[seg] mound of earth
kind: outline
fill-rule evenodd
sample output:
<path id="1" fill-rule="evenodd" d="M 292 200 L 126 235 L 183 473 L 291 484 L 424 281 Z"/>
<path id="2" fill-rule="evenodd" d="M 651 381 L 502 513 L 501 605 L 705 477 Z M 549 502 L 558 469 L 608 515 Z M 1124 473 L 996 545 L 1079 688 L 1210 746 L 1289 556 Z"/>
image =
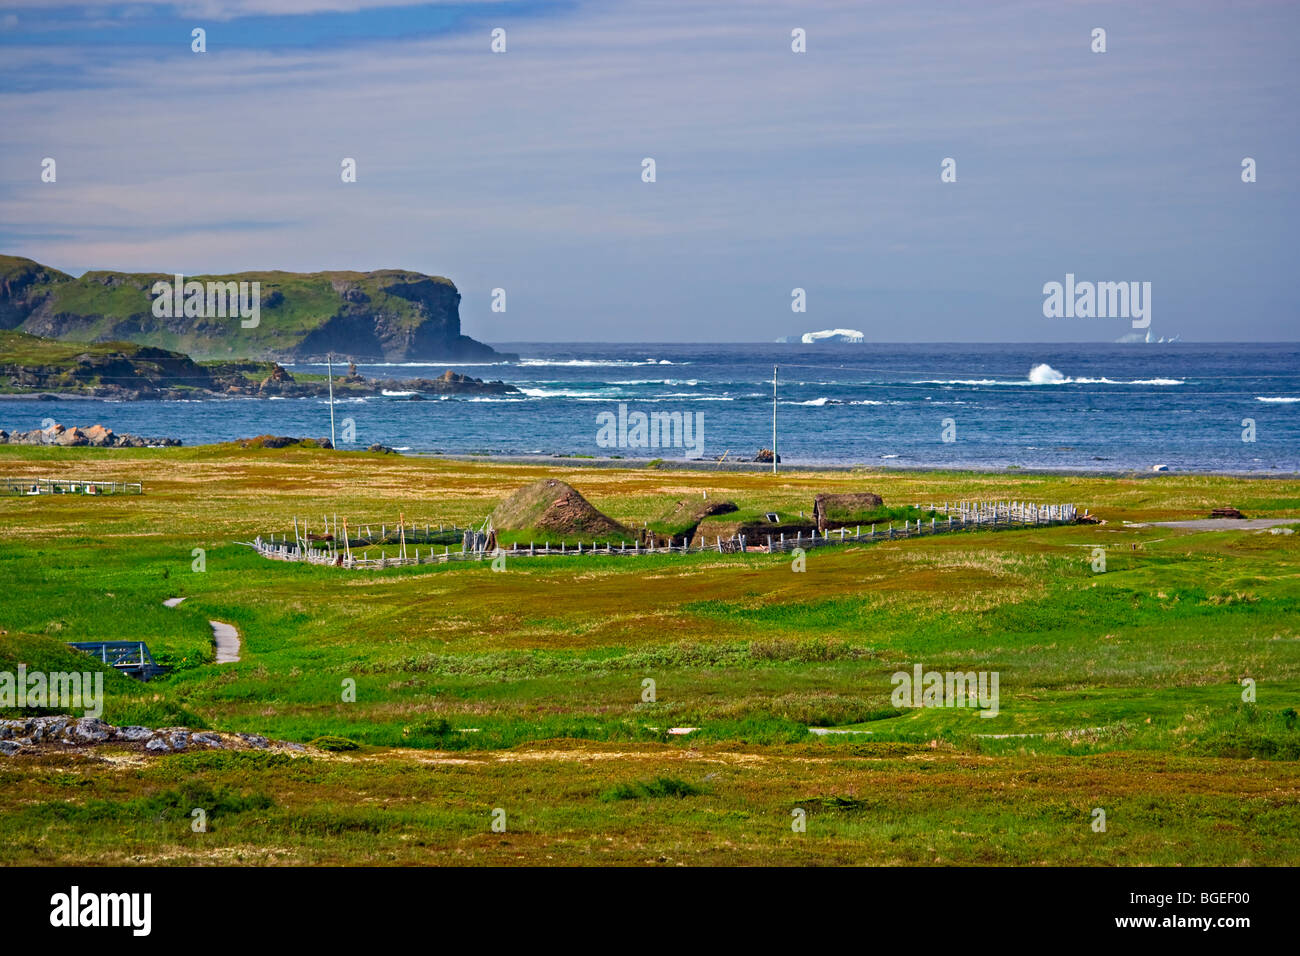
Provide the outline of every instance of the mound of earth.
<path id="1" fill-rule="evenodd" d="M 712 516 L 702 520 L 698 526 L 691 542 L 692 547 L 711 547 L 719 540 L 726 542 L 743 535 L 749 545 L 766 545 L 769 535 L 775 543 L 783 533 L 788 540 L 799 534 L 807 538 L 814 533 L 815 527 L 810 520 L 798 518 L 781 519 L 774 523 L 762 519 L 738 520 Z"/>
<path id="2" fill-rule="evenodd" d="M 883 506 L 883 499 L 877 493 L 858 493 L 822 494 L 816 495 L 814 500 L 813 519 L 818 531 L 859 523 L 873 511 Z"/>
<path id="3" fill-rule="evenodd" d="M 499 531 L 546 531 L 560 536 L 575 535 L 588 536 L 613 535 L 626 536 L 631 533 L 622 525 L 601 512 L 592 505 L 573 487 L 558 479 L 544 479 L 521 488 L 499 503 L 491 515 L 492 526 Z"/>
<path id="4" fill-rule="evenodd" d="M 643 529 L 640 533 L 642 543 L 652 546 L 675 545 L 692 539 L 701 521 L 712 516 L 737 512 L 738 507 L 731 501 L 689 498 L 676 501 L 653 523 L 659 531 Z"/>
<path id="5" fill-rule="evenodd" d="M 705 518 L 710 516 L 735 512 L 739 508 L 732 502 L 723 500 L 693 499 L 678 500 L 669 508 L 655 524 L 669 528 L 693 527 Z"/>

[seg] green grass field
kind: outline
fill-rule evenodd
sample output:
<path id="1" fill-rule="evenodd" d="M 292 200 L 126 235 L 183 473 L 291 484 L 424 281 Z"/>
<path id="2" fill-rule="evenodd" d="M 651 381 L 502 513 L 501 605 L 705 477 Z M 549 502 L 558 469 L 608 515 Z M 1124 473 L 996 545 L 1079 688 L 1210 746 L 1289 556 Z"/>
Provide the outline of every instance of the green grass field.
<path id="1" fill-rule="evenodd" d="M 1300 535 L 1244 530 L 1201 531 L 1126 523 L 1201 517 L 1228 503 L 1255 517 L 1300 515 L 1300 481 L 1168 475 L 1137 478 L 948 473 L 741 473 L 488 464 L 308 450 L 207 448 L 118 450 L 0 447 L 3 475 L 144 480 L 144 497 L 0 497 L 0 665 L 68 669 L 67 640 L 142 639 L 173 672 L 148 684 L 110 679 L 104 718 L 112 723 L 187 724 L 303 742 L 334 735 L 361 746 L 302 757 L 249 753 L 47 755 L 0 758 L 0 864 L 61 863 L 1266 864 L 1300 864 Z M 560 477 L 628 528 L 655 521 L 686 495 L 735 501 L 743 513 L 808 511 L 816 492 L 876 490 L 890 508 L 959 498 L 1072 502 L 1104 518 L 1105 524 L 944 535 L 811 551 L 800 574 L 788 555 L 513 558 L 499 574 L 487 562 L 361 572 L 267 561 L 236 543 L 336 514 L 358 523 L 478 523 L 509 492 L 541 477 Z M 999 673 L 999 714 L 987 719 L 974 709 L 895 707 L 891 675 L 920 663 L 927 670 Z M 233 623 L 244 643 L 239 664 L 214 665 L 209 618 Z M 209 833 L 190 832 L 190 808 L 209 809 Z M 495 808 L 506 812 L 506 832 L 491 830 Z M 1243 678 L 1255 681 L 1256 701 L 1243 701 Z M 1106 832 L 1092 828 L 1096 808 L 1106 811 Z"/>

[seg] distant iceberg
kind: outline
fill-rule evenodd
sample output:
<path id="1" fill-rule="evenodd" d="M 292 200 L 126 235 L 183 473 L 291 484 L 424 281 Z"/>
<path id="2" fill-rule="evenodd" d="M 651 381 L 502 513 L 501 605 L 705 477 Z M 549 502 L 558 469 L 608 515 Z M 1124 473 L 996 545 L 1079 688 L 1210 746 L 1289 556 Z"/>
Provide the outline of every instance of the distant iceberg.
<path id="1" fill-rule="evenodd" d="M 1115 340 L 1117 344 L 1147 343 L 1154 344 L 1172 344 L 1180 340 L 1181 334 L 1177 334 L 1167 339 L 1162 336 L 1158 340 L 1153 338 L 1150 329 L 1148 328 L 1144 335 L 1139 333 L 1133 333 L 1127 334 Z"/>
<path id="2" fill-rule="evenodd" d="M 865 340 L 863 331 L 847 329 L 833 329 L 827 330 L 807 332 L 803 334 L 800 340 L 802 344 L 814 344 L 820 342 L 861 343 Z"/>

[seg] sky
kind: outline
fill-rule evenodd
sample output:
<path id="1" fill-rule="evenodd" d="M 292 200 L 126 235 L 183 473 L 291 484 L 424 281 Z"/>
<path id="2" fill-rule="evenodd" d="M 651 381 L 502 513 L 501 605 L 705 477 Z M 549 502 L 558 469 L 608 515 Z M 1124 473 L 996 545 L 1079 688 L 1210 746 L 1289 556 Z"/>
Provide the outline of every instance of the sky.
<path id="1" fill-rule="evenodd" d="M 869 342 L 1112 342 L 1132 331 L 1127 317 L 1045 317 L 1047 282 L 1151 282 L 1151 333 L 1193 341 L 1297 341 L 1299 3 L 914 3 L 619 0 L 405 2 L 401 0 L 184 0 L 162 3 L 0 1 L 0 250 L 77 274 L 89 269 L 196 274 L 257 270 L 408 269 L 451 277 L 461 292 L 464 333 L 489 342 L 761 341 L 821 328 L 857 328 Z M 191 51 L 193 28 L 206 30 L 206 53 Z M 356 160 L 356 182 L 341 181 L 343 159 Z M 56 160 L 56 182 L 41 181 L 44 158 Z M 806 313 L 791 311 L 793 289 L 804 289 Z M 505 312 L 491 311 L 494 288 L 505 289 Z M 1244 158 L 1254 159 L 1256 182 L 1241 181 Z M 954 159 L 956 182 L 941 181 L 944 159 Z M 807 52 L 792 51 L 793 30 L 804 30 Z M 505 53 L 490 49 L 495 29 L 505 30 Z M 1106 52 L 1093 52 L 1095 29 L 1105 29 Z M 643 182 L 644 159 L 655 160 L 655 182 Z"/>

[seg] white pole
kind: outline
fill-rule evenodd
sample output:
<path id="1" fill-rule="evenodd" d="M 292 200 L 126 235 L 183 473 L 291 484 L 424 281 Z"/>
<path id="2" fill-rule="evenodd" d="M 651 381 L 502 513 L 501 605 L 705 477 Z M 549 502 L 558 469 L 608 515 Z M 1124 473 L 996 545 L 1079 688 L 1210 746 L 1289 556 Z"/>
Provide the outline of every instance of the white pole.
<path id="1" fill-rule="evenodd" d="M 777 474 L 778 468 L 777 427 L 777 382 L 778 366 L 774 364 L 773 381 L 773 420 L 772 443 L 773 465 L 773 474 Z"/>
<path id="2" fill-rule="evenodd" d="M 327 374 L 329 385 L 329 402 L 331 429 L 331 444 L 336 450 L 335 431 L 335 421 L 333 403 L 332 378 L 332 353 L 327 353 Z"/>

